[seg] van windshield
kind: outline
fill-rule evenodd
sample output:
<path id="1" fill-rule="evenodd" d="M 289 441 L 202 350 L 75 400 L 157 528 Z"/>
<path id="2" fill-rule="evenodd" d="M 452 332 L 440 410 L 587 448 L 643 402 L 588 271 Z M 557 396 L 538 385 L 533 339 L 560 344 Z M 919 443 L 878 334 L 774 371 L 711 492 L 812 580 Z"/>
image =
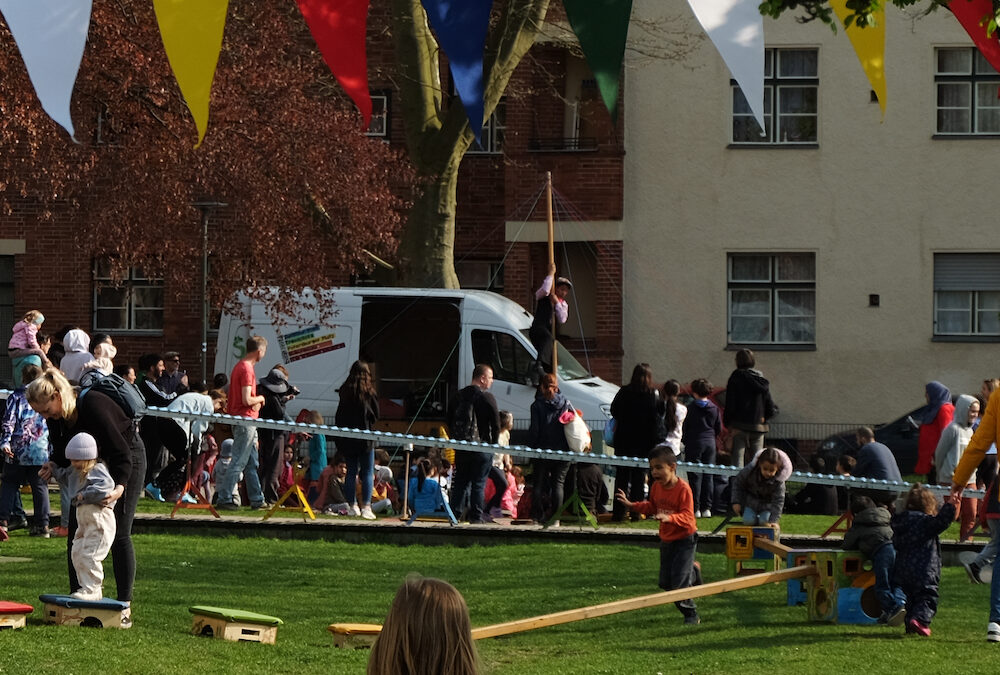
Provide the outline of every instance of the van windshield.
<path id="1" fill-rule="evenodd" d="M 556 341 L 558 370 L 557 376 L 559 380 L 572 380 L 589 378 L 593 376 L 562 344 Z M 528 328 L 521 331 L 530 344 L 529 332 Z"/>

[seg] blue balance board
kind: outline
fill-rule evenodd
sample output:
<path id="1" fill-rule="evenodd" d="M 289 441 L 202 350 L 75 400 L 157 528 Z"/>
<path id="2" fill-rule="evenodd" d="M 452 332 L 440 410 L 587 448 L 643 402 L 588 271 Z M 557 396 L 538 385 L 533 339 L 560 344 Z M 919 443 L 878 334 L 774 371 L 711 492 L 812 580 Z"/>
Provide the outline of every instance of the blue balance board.
<path id="1" fill-rule="evenodd" d="M 119 611 L 126 609 L 130 606 L 129 603 L 107 598 L 95 601 L 85 600 L 75 598 L 69 595 L 53 594 L 44 594 L 39 596 L 40 601 L 47 604 L 54 604 L 60 606 L 69 608 L 92 609 Z"/>

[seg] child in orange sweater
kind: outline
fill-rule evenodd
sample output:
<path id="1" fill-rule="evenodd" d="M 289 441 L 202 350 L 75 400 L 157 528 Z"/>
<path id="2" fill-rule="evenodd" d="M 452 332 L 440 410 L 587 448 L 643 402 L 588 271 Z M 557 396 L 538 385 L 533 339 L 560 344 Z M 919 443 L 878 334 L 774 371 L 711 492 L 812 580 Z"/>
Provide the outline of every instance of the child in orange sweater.
<path id="1" fill-rule="evenodd" d="M 690 587 L 695 583 L 695 555 L 697 539 L 693 497 L 690 486 L 676 474 L 677 457 L 668 446 L 658 446 L 650 452 L 649 461 L 652 478 L 647 501 L 630 502 L 623 490 L 618 490 L 615 498 L 627 508 L 659 520 L 660 556 L 659 587 L 665 591 Z M 694 600 L 677 601 L 675 605 L 683 615 L 685 624 L 699 624 L 700 620 Z"/>

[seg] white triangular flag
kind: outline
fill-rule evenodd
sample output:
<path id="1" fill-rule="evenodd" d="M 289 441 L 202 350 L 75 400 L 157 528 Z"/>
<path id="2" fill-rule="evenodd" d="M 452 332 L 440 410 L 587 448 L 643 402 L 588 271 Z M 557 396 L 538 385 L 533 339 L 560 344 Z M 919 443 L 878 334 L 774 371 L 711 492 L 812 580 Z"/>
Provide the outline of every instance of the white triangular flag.
<path id="1" fill-rule="evenodd" d="M 46 113 L 69 132 L 75 142 L 74 130 L 70 113 L 70 102 L 88 34 L 93 0 L 0 0 L 0 10 L 9 27 L 20 52 L 35 91 Z"/>
<path id="2" fill-rule="evenodd" d="M 745 97 L 761 129 L 765 129 L 764 116 L 764 57 L 765 53 L 762 16 L 759 9 L 760 0 L 688 0 L 690 7 L 720 54 Z"/>

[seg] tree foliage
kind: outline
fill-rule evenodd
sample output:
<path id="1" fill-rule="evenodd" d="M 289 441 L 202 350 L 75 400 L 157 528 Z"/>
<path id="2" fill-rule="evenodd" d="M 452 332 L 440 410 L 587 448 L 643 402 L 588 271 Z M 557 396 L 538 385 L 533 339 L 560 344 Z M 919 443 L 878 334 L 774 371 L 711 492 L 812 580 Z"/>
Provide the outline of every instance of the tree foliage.
<path id="1" fill-rule="evenodd" d="M 846 7 L 850 12 L 845 19 L 846 27 L 855 24 L 863 27 L 875 24 L 874 13 L 889 4 L 902 8 L 920 5 L 926 14 L 941 7 L 946 7 L 954 0 L 846 0 Z M 827 0 L 762 0 L 760 10 L 763 15 L 777 18 L 786 12 L 801 13 L 798 18 L 802 21 L 820 20 L 836 28 L 836 18 Z M 993 10 L 992 16 L 983 16 L 989 35 L 997 29 L 997 20 L 1000 15 L 1000 0 L 992 0 Z"/>
<path id="2" fill-rule="evenodd" d="M 39 106 L 7 26 L 0 35 L 0 171 L 0 207 L 9 215 L 22 208 L 42 213 L 43 223 L 70 215 L 80 232 L 79 241 L 95 258 L 109 258 L 118 274 L 134 264 L 165 278 L 167 290 L 190 295 L 193 281 L 200 278 L 201 214 L 192 204 L 209 199 L 231 205 L 214 212 L 209 244 L 212 262 L 211 303 L 221 307 L 237 289 L 249 288 L 254 295 L 271 283 L 288 290 L 325 286 L 371 264 L 372 257 L 393 258 L 414 177 L 406 160 L 385 144 L 362 134 L 360 116 L 343 96 L 324 65 L 294 4 L 233 0 L 214 84 L 210 128 L 202 146 L 195 150 L 196 131 L 169 68 L 149 1 L 145 0 L 96 0 L 88 43 L 71 106 L 80 144 L 75 146 Z"/>

